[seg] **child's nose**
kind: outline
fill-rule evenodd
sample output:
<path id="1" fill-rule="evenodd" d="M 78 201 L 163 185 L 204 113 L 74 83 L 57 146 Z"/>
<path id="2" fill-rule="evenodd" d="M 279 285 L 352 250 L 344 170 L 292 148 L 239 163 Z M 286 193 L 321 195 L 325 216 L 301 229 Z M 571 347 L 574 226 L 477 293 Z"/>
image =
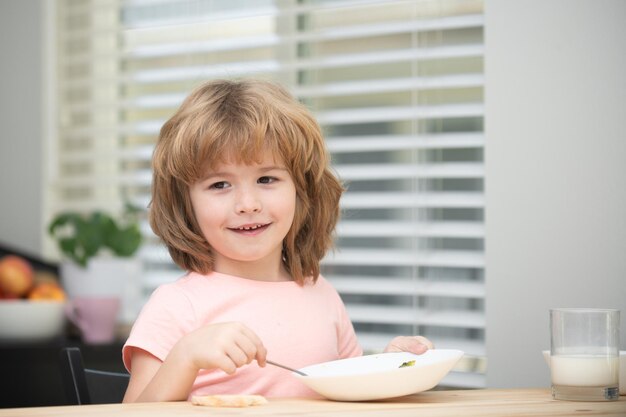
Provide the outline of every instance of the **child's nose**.
<path id="1" fill-rule="evenodd" d="M 261 209 L 261 203 L 256 193 L 249 191 L 244 191 L 239 193 L 235 209 L 237 213 L 250 213 L 259 212 Z"/>

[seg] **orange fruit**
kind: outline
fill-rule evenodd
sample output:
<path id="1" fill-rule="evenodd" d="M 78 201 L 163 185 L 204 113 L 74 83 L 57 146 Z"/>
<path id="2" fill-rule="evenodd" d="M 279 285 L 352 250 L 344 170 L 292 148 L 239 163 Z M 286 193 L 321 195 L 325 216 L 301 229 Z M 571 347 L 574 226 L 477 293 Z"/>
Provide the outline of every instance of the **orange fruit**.
<path id="1" fill-rule="evenodd" d="M 27 294 L 33 285 L 33 269 L 30 263 L 25 259 L 21 257 L 13 255 L 8 255 L 0 259 L 0 289 L 5 297 L 21 297 Z"/>
<path id="2" fill-rule="evenodd" d="M 57 301 L 65 301 L 66 295 L 63 289 L 55 282 L 49 281 L 44 281 L 46 282 L 41 282 L 35 285 L 33 289 L 29 293 L 27 299 L 34 301 L 40 300 Z"/>

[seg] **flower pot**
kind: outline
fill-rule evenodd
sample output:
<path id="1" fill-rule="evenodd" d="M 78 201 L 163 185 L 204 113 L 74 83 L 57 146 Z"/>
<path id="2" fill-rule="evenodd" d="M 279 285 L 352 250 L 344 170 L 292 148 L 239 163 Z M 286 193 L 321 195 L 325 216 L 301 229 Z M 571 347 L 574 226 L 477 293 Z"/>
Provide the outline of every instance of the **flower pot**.
<path id="1" fill-rule="evenodd" d="M 141 261 L 137 258 L 94 258 L 88 262 L 86 269 L 68 260 L 61 261 L 60 270 L 61 282 L 70 299 L 89 297 L 118 297 L 120 301 L 120 310 L 117 320 L 121 323 L 129 323 L 133 322 L 141 306 L 140 289 Z"/>

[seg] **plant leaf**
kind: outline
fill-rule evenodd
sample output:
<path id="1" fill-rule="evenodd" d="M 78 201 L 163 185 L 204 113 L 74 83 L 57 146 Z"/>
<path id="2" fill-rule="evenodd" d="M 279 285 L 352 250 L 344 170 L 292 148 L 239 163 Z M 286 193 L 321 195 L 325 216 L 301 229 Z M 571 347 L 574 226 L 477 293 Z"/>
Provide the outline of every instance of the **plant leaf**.
<path id="1" fill-rule="evenodd" d="M 140 246 L 142 238 L 139 228 L 135 225 L 131 225 L 125 228 L 116 230 L 116 233 L 110 235 L 107 244 L 117 256 L 128 257 L 133 255 Z"/>
<path id="2" fill-rule="evenodd" d="M 106 247 L 110 248 L 115 255 L 123 257 L 132 256 L 140 246 L 142 237 L 137 221 L 137 208 L 127 205 L 123 220 L 128 226 L 120 227 L 110 215 L 100 211 L 96 211 L 87 216 L 72 212 L 61 213 L 53 219 L 49 226 L 48 231 L 51 236 L 56 239 L 60 249 L 64 255 L 85 268 L 89 259 L 97 255 L 101 248 Z"/>

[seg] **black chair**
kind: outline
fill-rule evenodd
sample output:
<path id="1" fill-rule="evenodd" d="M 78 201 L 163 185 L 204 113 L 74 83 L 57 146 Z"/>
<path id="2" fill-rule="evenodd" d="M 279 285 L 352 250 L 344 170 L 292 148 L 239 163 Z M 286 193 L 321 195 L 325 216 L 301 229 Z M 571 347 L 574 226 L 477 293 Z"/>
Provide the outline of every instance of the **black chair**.
<path id="1" fill-rule="evenodd" d="M 126 373 L 110 372 L 89 369 L 85 369 L 80 349 L 77 347 L 67 347 L 62 349 L 61 354 L 61 372 L 68 402 L 72 405 L 101 404 L 112 403 L 121 403 L 130 379 L 130 375 Z"/>

